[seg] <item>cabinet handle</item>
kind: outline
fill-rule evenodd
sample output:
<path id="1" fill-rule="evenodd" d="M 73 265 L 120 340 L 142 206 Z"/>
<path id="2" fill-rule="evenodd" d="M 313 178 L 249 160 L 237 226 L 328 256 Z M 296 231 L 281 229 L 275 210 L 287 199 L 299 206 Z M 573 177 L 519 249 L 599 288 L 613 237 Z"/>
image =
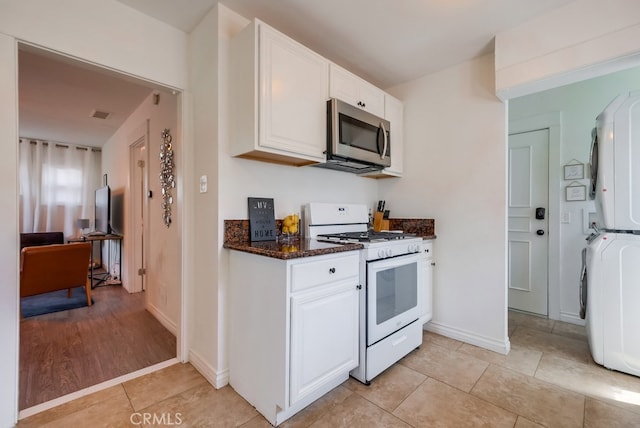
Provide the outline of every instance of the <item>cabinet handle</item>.
<path id="1" fill-rule="evenodd" d="M 329 269 L 329 273 L 332 274 L 334 274 L 336 271 L 335 267 L 333 267 Z"/>
<path id="2" fill-rule="evenodd" d="M 364 108 L 365 106 L 366 108 L 366 104 L 364 102 L 358 101 L 357 105 Z"/>
<path id="3" fill-rule="evenodd" d="M 361 290 L 362 289 L 362 285 L 360 284 L 359 283 L 356 287 L 356 289 Z"/>
<path id="4" fill-rule="evenodd" d="M 435 266 L 437 264 L 435 262 L 431 262 L 431 266 Z"/>

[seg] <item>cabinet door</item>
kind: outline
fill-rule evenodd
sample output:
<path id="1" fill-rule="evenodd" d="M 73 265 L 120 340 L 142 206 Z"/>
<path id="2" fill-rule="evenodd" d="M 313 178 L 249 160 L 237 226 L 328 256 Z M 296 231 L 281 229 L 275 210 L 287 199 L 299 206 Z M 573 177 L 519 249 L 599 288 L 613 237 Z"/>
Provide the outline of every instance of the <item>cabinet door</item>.
<path id="1" fill-rule="evenodd" d="M 358 365 L 358 298 L 357 281 L 349 280 L 332 287 L 323 287 L 314 291 L 295 293 L 291 299 L 291 344 L 290 367 L 290 406 L 342 373 L 346 374 Z"/>
<path id="2" fill-rule="evenodd" d="M 330 87 L 329 91 L 332 98 L 337 98 L 352 105 L 360 108 L 379 117 L 384 117 L 385 109 L 384 101 L 385 93 L 380 89 L 367 82 L 359 77 L 340 67 L 334 64 L 330 64 Z"/>
<path id="3" fill-rule="evenodd" d="M 326 102 L 328 98 L 328 61 L 293 40 L 265 25 L 260 25 L 260 79 L 259 92 L 260 118 L 259 133 L 261 146 L 308 156 L 324 162 L 326 146 Z"/>
<path id="4" fill-rule="evenodd" d="M 383 170 L 383 173 L 387 173 L 388 175 L 401 176 L 403 172 L 403 133 L 404 129 L 403 110 L 403 103 L 399 100 L 386 94 L 385 99 L 385 118 L 390 122 L 391 150 L 391 165 Z"/>
<path id="5" fill-rule="evenodd" d="M 427 262 L 425 263 L 424 282 L 425 299 L 424 308 L 425 315 L 423 317 L 423 322 L 425 323 L 432 320 L 433 314 L 433 270 L 436 263 L 431 259 L 427 259 Z"/>

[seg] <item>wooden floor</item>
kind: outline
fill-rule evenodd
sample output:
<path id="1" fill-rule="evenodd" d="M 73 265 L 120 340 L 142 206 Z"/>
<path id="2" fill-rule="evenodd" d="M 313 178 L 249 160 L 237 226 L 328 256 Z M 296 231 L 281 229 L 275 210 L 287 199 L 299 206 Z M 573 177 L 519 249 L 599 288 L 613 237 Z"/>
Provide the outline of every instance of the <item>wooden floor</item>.
<path id="1" fill-rule="evenodd" d="M 20 329 L 19 410 L 24 409 L 172 358 L 176 356 L 176 339 L 144 307 L 144 292 L 130 294 L 120 286 L 97 287 L 93 291 L 94 306 L 75 309 L 28 318 L 21 320 Z"/>

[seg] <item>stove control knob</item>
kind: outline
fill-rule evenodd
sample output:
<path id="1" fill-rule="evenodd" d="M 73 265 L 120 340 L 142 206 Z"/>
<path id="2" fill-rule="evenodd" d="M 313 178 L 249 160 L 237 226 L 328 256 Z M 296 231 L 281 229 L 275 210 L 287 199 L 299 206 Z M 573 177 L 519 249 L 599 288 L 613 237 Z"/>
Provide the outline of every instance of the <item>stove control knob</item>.
<path id="1" fill-rule="evenodd" d="M 387 257 L 392 257 L 393 255 L 393 250 L 390 248 L 386 250 L 386 253 Z"/>
<path id="2" fill-rule="evenodd" d="M 378 257 L 380 258 L 384 258 L 385 256 L 385 250 L 383 249 L 379 249 L 378 253 Z"/>
<path id="3" fill-rule="evenodd" d="M 418 253 L 422 252 L 423 248 L 422 250 L 422 245 L 419 243 L 417 243 L 416 246 L 416 252 Z"/>

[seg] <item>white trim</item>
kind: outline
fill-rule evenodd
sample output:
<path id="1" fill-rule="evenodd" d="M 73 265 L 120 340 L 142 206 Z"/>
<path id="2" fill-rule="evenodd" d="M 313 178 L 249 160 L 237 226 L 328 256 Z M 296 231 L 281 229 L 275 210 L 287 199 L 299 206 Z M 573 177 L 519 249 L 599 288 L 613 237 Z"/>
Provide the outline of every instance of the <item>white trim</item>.
<path id="1" fill-rule="evenodd" d="M 175 323 L 167 316 L 161 310 L 151 303 L 147 302 L 145 306 L 148 311 L 168 330 L 175 336 L 177 336 L 178 329 Z"/>
<path id="2" fill-rule="evenodd" d="M 507 135 L 534 131 L 542 129 L 549 129 L 548 165 L 549 169 L 548 200 L 549 204 L 548 211 L 548 303 L 547 314 L 550 319 L 560 319 L 561 265 L 560 217 L 560 211 L 563 194 L 560 188 L 557 184 L 562 182 L 560 157 L 562 136 L 562 112 L 550 112 L 542 114 L 509 121 Z M 507 107 L 507 118 L 510 112 Z"/>
<path id="3" fill-rule="evenodd" d="M 106 389 L 165 368 L 180 362 L 175 358 L 170 359 L 144 368 L 106 381 L 57 398 L 46 402 L 23 410 L 19 412 L 18 419 L 23 419 L 77 399 Z"/>
<path id="4" fill-rule="evenodd" d="M 184 91 L 179 93 L 177 98 L 179 115 L 177 126 L 178 128 L 176 134 L 179 138 L 181 143 L 178 161 L 179 165 L 177 169 L 177 192 L 178 198 L 177 205 L 181 211 L 179 218 L 179 223 L 181 247 L 181 255 L 180 300 L 179 304 L 180 312 L 178 318 L 179 327 L 177 336 L 177 358 L 184 363 L 188 361 L 189 345 L 188 341 L 189 333 L 189 295 L 193 287 L 193 283 L 190 279 L 194 270 L 192 249 L 195 236 L 193 216 L 194 192 L 193 186 L 187 186 L 186 183 L 192 183 L 195 175 L 193 158 L 195 152 L 193 134 L 193 121 L 188 119 L 193 117 L 193 100 L 190 92 Z"/>
<path id="5" fill-rule="evenodd" d="M 580 318 L 578 314 L 561 311 L 560 313 L 559 320 L 565 322 L 577 325 L 584 326 L 586 325 L 586 320 Z"/>
<path id="6" fill-rule="evenodd" d="M 221 388 L 229 384 L 229 369 L 224 369 L 218 372 L 215 368 L 211 367 L 201 355 L 193 350 L 189 350 L 189 362 L 217 389 Z"/>
<path id="7" fill-rule="evenodd" d="M 510 349 L 510 342 L 508 337 L 503 341 L 476 334 L 472 332 L 454 327 L 448 326 L 437 322 L 431 321 L 424 326 L 424 330 L 425 330 L 435 333 L 489 350 L 505 355 L 509 353 Z"/>

